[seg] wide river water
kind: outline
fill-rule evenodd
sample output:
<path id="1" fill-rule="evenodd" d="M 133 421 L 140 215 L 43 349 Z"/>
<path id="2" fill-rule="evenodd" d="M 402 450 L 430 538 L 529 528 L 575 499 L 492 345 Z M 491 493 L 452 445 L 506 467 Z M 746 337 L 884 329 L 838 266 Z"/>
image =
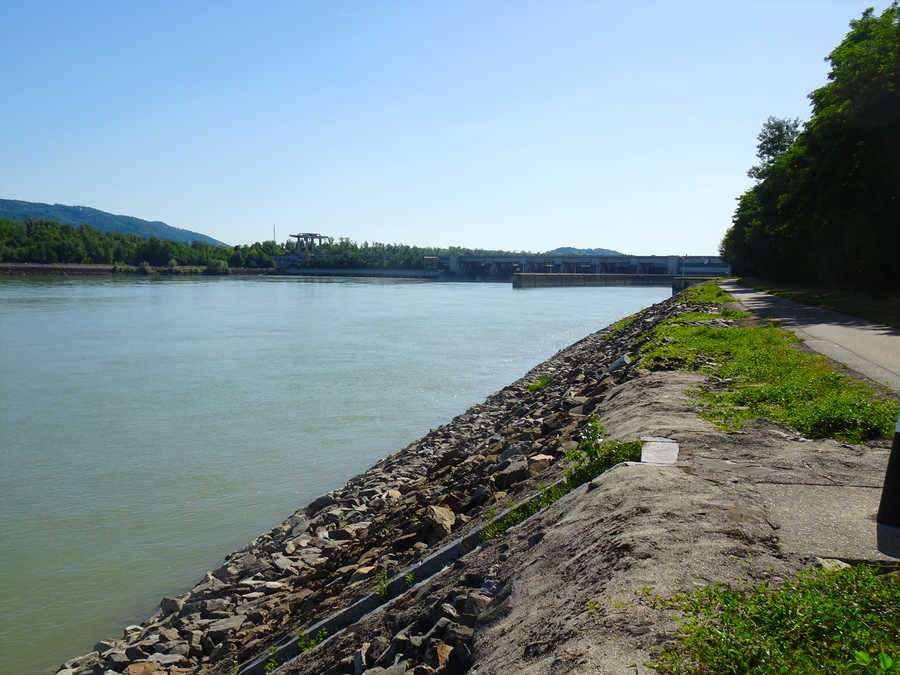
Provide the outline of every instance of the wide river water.
<path id="1" fill-rule="evenodd" d="M 668 288 L 628 287 L 512 290 L 509 284 L 427 282 L 404 280 L 263 277 L 154 280 L 109 278 L 0 279 L 0 673 L 36 673 L 89 650 L 100 637 L 121 636 L 122 627 L 150 616 L 162 596 L 185 591 L 225 557 L 312 500 L 518 378 L 534 366 L 585 335 L 670 295 Z"/>

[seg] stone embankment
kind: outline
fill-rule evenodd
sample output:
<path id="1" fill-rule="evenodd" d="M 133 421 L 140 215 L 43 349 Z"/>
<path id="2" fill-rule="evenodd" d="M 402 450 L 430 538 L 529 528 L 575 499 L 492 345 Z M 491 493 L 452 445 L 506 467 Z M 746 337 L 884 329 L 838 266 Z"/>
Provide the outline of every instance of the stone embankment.
<path id="1" fill-rule="evenodd" d="M 379 581 L 411 566 L 447 542 L 483 525 L 487 516 L 561 476 L 565 451 L 576 447 L 591 414 L 601 413 L 612 391 L 637 373 L 628 367 L 610 374 L 607 367 L 622 355 L 640 348 L 642 336 L 660 320 L 690 311 L 711 311 L 714 307 L 696 303 L 679 303 L 676 297 L 643 310 L 629 325 L 601 330 L 563 350 L 510 385 L 362 473 L 341 488 L 325 494 L 228 557 L 188 592 L 161 600 L 159 609 L 141 625 L 126 626 L 122 636 L 99 641 L 92 652 L 66 661 L 57 672 L 67 675 L 126 673 L 134 675 L 189 672 L 232 673 L 236 665 L 267 653 L 270 646 L 304 631 L 314 623 L 370 593 Z M 475 617 L 484 612 L 499 587 L 489 569 L 465 576 L 423 616 L 413 617 L 416 630 L 397 631 L 389 641 L 381 637 L 330 665 L 328 673 L 403 672 L 408 667 L 418 673 L 465 670 Z M 528 386 L 546 376 L 550 383 L 531 391 Z M 394 602 L 413 602 L 415 591 Z"/>

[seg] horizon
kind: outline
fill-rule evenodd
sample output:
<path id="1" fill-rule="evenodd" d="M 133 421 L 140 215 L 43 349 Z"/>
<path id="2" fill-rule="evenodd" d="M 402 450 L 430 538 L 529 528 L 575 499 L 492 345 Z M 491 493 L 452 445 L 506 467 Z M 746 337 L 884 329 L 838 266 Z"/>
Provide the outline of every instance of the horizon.
<path id="1" fill-rule="evenodd" d="M 1 62 L 8 90 L 17 91 L 17 103 L 2 112 L 2 137 L 7 159 L 0 171 L 0 192 L 14 200 L 80 206 L 167 224 L 232 244 L 268 240 L 272 234 L 314 230 L 355 241 L 399 242 L 420 246 L 545 251 L 561 246 L 610 249 L 649 255 L 716 255 L 739 195 L 753 183 L 745 171 L 756 162 L 756 136 L 768 116 L 808 119 L 810 91 L 827 83 L 828 57 L 869 2 L 801 2 L 730 7 L 727 13 L 709 1 L 670 6 L 611 7 L 572 1 L 557 5 L 462 2 L 451 6 L 274 4 L 263 13 L 238 3 L 185 7 L 169 1 L 152 7 L 37 4 L 0 7 L 0 19 L 12 27 Z M 78 49 L 34 49 L 35 44 L 65 45 L 78 34 Z"/>

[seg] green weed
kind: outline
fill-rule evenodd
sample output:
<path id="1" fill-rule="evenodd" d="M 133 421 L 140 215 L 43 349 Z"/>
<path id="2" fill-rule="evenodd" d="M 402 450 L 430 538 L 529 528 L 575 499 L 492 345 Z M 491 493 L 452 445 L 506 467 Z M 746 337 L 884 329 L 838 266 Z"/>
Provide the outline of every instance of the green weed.
<path id="1" fill-rule="evenodd" d="M 900 673 L 900 583 L 864 564 L 834 572 L 820 570 L 801 573 L 796 580 L 774 589 L 763 583 L 743 589 L 733 589 L 730 585 L 718 584 L 655 602 L 657 607 L 681 612 L 678 644 L 655 652 L 656 661 L 644 664 L 662 673 Z"/>
<path id="2" fill-rule="evenodd" d="M 383 598 L 386 598 L 388 591 L 388 579 L 387 572 L 384 568 L 377 570 L 375 578 L 376 583 L 372 591 Z"/>
<path id="3" fill-rule="evenodd" d="M 677 323 L 693 318 L 717 316 L 703 313 L 692 313 L 660 323 L 654 330 L 649 341 L 640 351 L 642 367 L 652 369 L 668 368 L 702 372 L 715 378 L 716 386 L 695 391 L 692 395 L 700 410 L 700 414 L 725 429 L 737 429 L 750 419 L 764 417 L 778 424 L 791 427 L 811 437 L 831 437 L 852 442 L 861 442 L 869 438 L 890 436 L 900 408 L 895 401 L 879 400 L 871 388 L 834 371 L 824 357 L 799 352 L 791 345 L 799 340 L 792 334 L 771 325 L 765 328 L 741 326 L 684 326 Z"/>
<path id="4" fill-rule="evenodd" d="M 603 430 L 600 426 L 596 414 L 590 418 L 588 428 L 584 437 L 576 449 L 565 452 L 565 458 L 569 465 L 563 472 L 572 488 L 590 480 L 620 462 L 640 460 L 641 451 L 641 441 L 623 441 L 602 439 Z"/>
<path id="5" fill-rule="evenodd" d="M 413 572 L 409 572 L 404 577 L 406 582 L 409 587 L 413 586 L 415 582 L 414 574 Z"/>
<path id="6" fill-rule="evenodd" d="M 270 673 L 277 669 L 280 664 L 277 658 L 276 653 L 276 646 L 271 646 L 269 650 L 270 657 L 267 661 L 264 669 L 266 673 Z"/>
<path id="7" fill-rule="evenodd" d="M 319 630 L 315 636 L 310 636 L 307 631 L 301 631 L 298 635 L 297 645 L 301 652 L 308 651 L 326 639 L 327 635 L 327 631 L 324 627 Z"/>
<path id="8" fill-rule="evenodd" d="M 549 376 L 541 376 L 537 381 L 530 384 L 527 386 L 528 391 L 533 392 L 541 389 L 548 385 L 552 380 L 553 378 Z"/>

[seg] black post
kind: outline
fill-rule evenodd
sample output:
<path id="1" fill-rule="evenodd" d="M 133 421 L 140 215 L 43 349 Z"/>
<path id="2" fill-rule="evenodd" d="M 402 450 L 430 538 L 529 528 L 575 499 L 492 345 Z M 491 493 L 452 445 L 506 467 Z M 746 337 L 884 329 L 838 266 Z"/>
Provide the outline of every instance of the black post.
<path id="1" fill-rule="evenodd" d="M 900 527 L 900 416 L 898 416 L 891 453 L 886 472 L 881 500 L 876 520 L 880 524 Z"/>

